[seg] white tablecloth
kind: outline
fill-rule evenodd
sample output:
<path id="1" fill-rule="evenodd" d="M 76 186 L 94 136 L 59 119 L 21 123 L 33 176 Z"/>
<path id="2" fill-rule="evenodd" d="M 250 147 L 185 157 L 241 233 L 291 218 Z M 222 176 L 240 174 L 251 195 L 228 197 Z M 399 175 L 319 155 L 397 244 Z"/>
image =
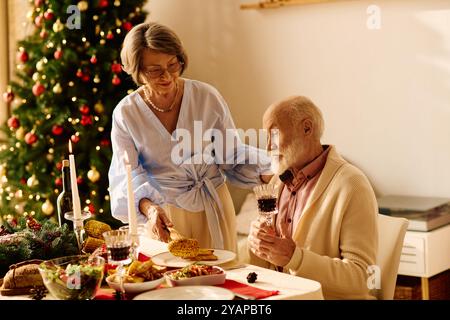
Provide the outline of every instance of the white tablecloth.
<path id="1" fill-rule="evenodd" d="M 227 278 L 238 282 L 247 283 L 246 276 L 251 272 L 257 272 L 257 281 L 251 285 L 258 288 L 268 290 L 278 290 L 280 294 L 265 299 L 276 300 L 323 300 L 323 296 L 321 286 L 319 282 L 263 268 L 253 265 L 245 265 L 244 267 L 236 269 L 226 270 Z M 147 237 L 140 237 L 140 249 L 142 253 L 151 256 L 167 251 L 167 243 L 154 240 Z M 228 263 L 224 266 L 232 266 L 234 263 Z"/>
<path id="2" fill-rule="evenodd" d="M 278 290 L 280 294 L 263 299 L 272 300 L 324 300 L 321 287 L 319 282 L 274 271 L 252 265 L 243 265 L 239 264 L 240 268 L 226 270 L 227 278 L 238 282 L 247 283 L 247 276 L 249 272 L 257 272 L 257 281 L 251 285 L 258 288 L 268 290 Z M 140 251 L 148 256 L 152 256 L 167 251 L 167 245 L 168 244 L 145 237 L 140 237 Z M 0 300 L 30 300 L 28 296 L 0 296 Z M 224 265 L 224 268 L 232 267 L 235 263 L 231 262 Z M 48 293 L 44 300 L 54 299 Z"/>

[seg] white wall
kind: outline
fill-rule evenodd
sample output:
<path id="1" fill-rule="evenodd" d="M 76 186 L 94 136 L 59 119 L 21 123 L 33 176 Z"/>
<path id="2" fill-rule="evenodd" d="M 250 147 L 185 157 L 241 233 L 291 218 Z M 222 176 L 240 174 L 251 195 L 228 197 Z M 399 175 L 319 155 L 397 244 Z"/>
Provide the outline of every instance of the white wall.
<path id="1" fill-rule="evenodd" d="M 237 126 L 243 128 L 261 128 L 261 117 L 266 107 L 273 102 L 289 95 L 300 94 L 310 97 L 323 110 L 326 126 L 323 143 L 335 144 L 343 155 L 362 169 L 370 179 L 378 195 L 397 194 L 450 197 L 450 0 L 406 0 L 350 1 L 292 7 L 268 10 L 239 10 L 239 4 L 250 1 L 227 0 L 151 0 L 147 5 L 151 18 L 172 27 L 182 39 L 190 55 L 191 63 L 186 76 L 209 82 L 217 87 L 228 102 Z M 373 3 L 381 8 L 381 30 L 369 30 L 366 25 L 367 9 Z M 234 190 L 233 195 L 238 206 L 242 199 L 242 193 Z"/>

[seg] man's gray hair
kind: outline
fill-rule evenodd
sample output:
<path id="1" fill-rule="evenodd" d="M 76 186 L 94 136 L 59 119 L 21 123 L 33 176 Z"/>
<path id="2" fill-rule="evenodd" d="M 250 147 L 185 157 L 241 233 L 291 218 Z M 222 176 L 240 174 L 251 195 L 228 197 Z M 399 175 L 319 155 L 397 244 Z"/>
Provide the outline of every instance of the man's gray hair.
<path id="1" fill-rule="evenodd" d="M 287 116 L 294 125 L 298 124 L 300 122 L 306 118 L 309 118 L 313 122 L 315 137 L 320 141 L 324 131 L 324 121 L 322 113 L 318 107 L 308 98 L 303 96 L 296 96 L 288 100 L 284 109 L 284 116 Z"/>

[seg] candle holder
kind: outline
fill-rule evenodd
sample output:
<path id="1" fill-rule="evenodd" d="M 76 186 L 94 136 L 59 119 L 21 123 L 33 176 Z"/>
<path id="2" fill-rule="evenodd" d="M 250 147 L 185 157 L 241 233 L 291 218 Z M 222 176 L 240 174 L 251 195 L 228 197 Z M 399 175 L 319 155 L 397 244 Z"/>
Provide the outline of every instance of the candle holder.
<path id="1" fill-rule="evenodd" d="M 84 220 L 85 220 L 91 217 L 91 213 L 88 211 L 82 211 L 81 214 L 81 218 L 76 219 L 73 214 L 73 211 L 69 211 L 65 213 L 64 217 L 68 220 L 72 221 L 73 223 L 73 230 L 76 236 L 78 247 L 80 252 L 81 252 L 83 243 L 86 237 L 86 234 L 84 230 Z"/>

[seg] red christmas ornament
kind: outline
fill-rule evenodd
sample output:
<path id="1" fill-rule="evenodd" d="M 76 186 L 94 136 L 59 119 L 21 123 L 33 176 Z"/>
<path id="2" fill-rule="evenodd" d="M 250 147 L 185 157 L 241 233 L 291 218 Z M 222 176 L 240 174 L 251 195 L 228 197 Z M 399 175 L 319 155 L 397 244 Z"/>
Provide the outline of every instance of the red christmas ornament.
<path id="1" fill-rule="evenodd" d="M 89 106 L 85 104 L 81 106 L 80 107 L 79 109 L 82 114 L 85 115 L 89 114 L 90 110 Z"/>
<path id="2" fill-rule="evenodd" d="M 36 135 L 34 133 L 28 132 L 25 136 L 24 138 L 25 142 L 29 145 L 33 145 L 38 139 Z"/>
<path id="3" fill-rule="evenodd" d="M 113 63 L 111 67 L 111 70 L 112 72 L 117 74 L 122 72 L 122 67 L 120 63 Z"/>
<path id="4" fill-rule="evenodd" d="M 133 26 L 131 22 L 127 21 L 123 23 L 122 26 L 124 30 L 128 32 L 129 31 L 133 28 Z"/>
<path id="5" fill-rule="evenodd" d="M 99 7 L 101 8 L 105 8 L 109 6 L 109 1 L 107 0 L 100 0 L 99 3 Z"/>
<path id="6" fill-rule="evenodd" d="M 44 21 L 44 17 L 43 15 L 40 15 L 36 16 L 36 17 L 34 21 L 35 25 L 40 28 L 42 25 L 43 19 Z"/>
<path id="7" fill-rule="evenodd" d="M 63 127 L 60 125 L 54 125 L 52 128 L 52 133 L 57 136 L 61 135 L 63 132 Z"/>
<path id="8" fill-rule="evenodd" d="M 83 74 L 82 78 L 81 76 L 83 82 L 88 82 L 90 80 L 90 76 L 87 74 Z"/>
<path id="9" fill-rule="evenodd" d="M 22 177 L 20 180 L 20 183 L 25 185 L 27 182 L 27 180 L 26 179 Z"/>
<path id="10" fill-rule="evenodd" d="M 47 20 L 52 20 L 54 18 L 54 14 L 50 9 L 48 10 L 44 13 L 44 18 Z"/>
<path id="11" fill-rule="evenodd" d="M 78 69 L 76 73 L 76 75 L 78 78 L 82 78 L 84 74 L 83 73 L 81 69 Z"/>
<path id="12" fill-rule="evenodd" d="M 48 32 L 44 29 L 39 33 L 41 34 L 39 34 L 42 39 L 44 39 L 48 36 Z"/>
<path id="13" fill-rule="evenodd" d="M 44 0 L 35 0 L 34 3 L 36 7 L 38 7 L 42 6 L 42 5 L 44 2 Z"/>
<path id="14" fill-rule="evenodd" d="M 90 62 L 93 64 L 96 64 L 98 61 L 97 57 L 94 55 L 90 58 Z"/>
<path id="15" fill-rule="evenodd" d="M 62 178 L 59 177 L 55 179 L 55 185 L 59 187 L 60 186 L 62 186 Z"/>
<path id="16" fill-rule="evenodd" d="M 80 176 L 78 177 L 77 178 L 77 184 L 79 185 L 83 184 L 84 181 L 82 177 Z"/>
<path id="17" fill-rule="evenodd" d="M 82 115 L 82 118 L 80 122 L 82 126 L 92 125 L 93 121 L 92 123 L 92 116 Z"/>
<path id="18" fill-rule="evenodd" d="M 17 128 L 20 126 L 20 122 L 19 119 L 13 116 L 9 118 L 7 122 L 8 127 L 16 129 Z"/>
<path id="19" fill-rule="evenodd" d="M 18 55 L 17 56 L 19 61 L 23 63 L 26 63 L 28 61 L 29 57 L 27 52 L 23 50 L 24 51 L 19 51 Z"/>
<path id="20" fill-rule="evenodd" d="M 57 49 L 54 53 L 54 58 L 58 60 L 61 58 L 62 58 L 63 54 L 63 51 L 61 49 Z"/>
<path id="21" fill-rule="evenodd" d="M 56 165 L 57 170 L 60 171 L 62 168 L 62 162 L 58 162 Z"/>
<path id="22" fill-rule="evenodd" d="M 112 80 L 112 84 L 116 86 L 117 86 L 121 84 L 121 79 L 116 75 L 115 74 Z"/>
<path id="23" fill-rule="evenodd" d="M 79 136 L 76 135 L 72 135 L 71 137 L 71 141 L 76 144 L 77 143 L 78 143 L 80 139 Z"/>
<path id="24" fill-rule="evenodd" d="M 104 147 L 106 147 L 110 145 L 110 141 L 107 139 L 103 139 L 100 141 L 100 145 Z"/>
<path id="25" fill-rule="evenodd" d="M 32 87 L 32 91 L 35 96 L 39 96 L 45 92 L 45 88 L 40 82 L 36 82 L 36 84 Z"/>
<path id="26" fill-rule="evenodd" d="M 91 202 L 88 206 L 89 210 L 91 214 L 95 214 L 96 211 L 94 206 Z"/>
<path id="27" fill-rule="evenodd" d="M 114 38 L 114 34 L 110 31 L 109 30 L 106 37 L 108 40 L 112 40 Z"/>
<path id="28" fill-rule="evenodd" d="M 6 103 L 10 103 L 14 98 L 14 94 L 11 90 L 7 90 L 9 91 L 6 91 L 3 95 L 4 100 Z"/>

